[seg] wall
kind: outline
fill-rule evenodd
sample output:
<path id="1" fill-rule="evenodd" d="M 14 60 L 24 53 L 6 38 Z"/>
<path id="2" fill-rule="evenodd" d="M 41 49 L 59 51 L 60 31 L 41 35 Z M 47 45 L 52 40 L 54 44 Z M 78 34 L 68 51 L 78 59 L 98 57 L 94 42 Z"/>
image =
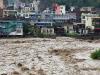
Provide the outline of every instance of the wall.
<path id="1" fill-rule="evenodd" d="M 49 28 L 43 27 L 45 28 L 41 28 L 41 33 L 49 35 L 54 35 L 54 28 Z"/>
<path id="2" fill-rule="evenodd" d="M 85 24 L 86 27 L 94 29 L 93 25 L 92 24 L 92 18 L 94 17 L 98 17 L 100 15 L 96 14 L 90 14 L 92 13 L 84 14 L 84 12 L 81 16 L 81 21 L 84 25 Z"/>
<path id="3" fill-rule="evenodd" d="M 0 8 L 3 9 L 4 7 L 3 0 L 0 0 Z"/>

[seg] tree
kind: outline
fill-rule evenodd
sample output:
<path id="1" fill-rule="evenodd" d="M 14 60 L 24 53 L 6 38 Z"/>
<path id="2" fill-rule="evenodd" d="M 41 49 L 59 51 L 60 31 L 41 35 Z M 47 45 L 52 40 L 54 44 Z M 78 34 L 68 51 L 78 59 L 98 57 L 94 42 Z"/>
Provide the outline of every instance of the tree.
<path id="1" fill-rule="evenodd" d="M 80 6 L 78 7 L 87 6 L 91 6 L 100 7 L 100 0 L 40 0 L 41 5 L 40 3 L 41 7 L 41 8 L 48 7 L 49 7 L 53 4 L 51 3 L 57 3 L 62 5 L 71 6 Z M 20 0 L 20 1 L 28 3 L 28 2 L 32 2 L 34 0 Z"/>
<path id="2" fill-rule="evenodd" d="M 100 0 L 56 0 L 56 2 L 60 4 L 64 4 L 68 6 L 82 6 L 80 7 L 85 6 L 96 6 L 94 7 L 99 6 L 100 6 Z"/>

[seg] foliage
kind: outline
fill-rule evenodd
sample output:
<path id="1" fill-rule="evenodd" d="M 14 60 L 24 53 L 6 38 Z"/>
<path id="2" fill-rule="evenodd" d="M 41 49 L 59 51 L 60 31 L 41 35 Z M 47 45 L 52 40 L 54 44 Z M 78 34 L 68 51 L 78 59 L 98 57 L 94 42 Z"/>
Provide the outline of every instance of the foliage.
<path id="1" fill-rule="evenodd" d="M 48 6 L 49 5 L 53 4 L 51 3 L 56 3 L 66 5 L 67 7 L 70 6 L 80 6 L 78 7 L 87 6 L 91 6 L 100 7 L 100 0 L 40 0 L 42 4 L 40 5 L 43 5 L 43 3 Z M 34 0 L 20 0 L 23 2 L 32 2 Z"/>
<path id="2" fill-rule="evenodd" d="M 64 4 L 68 6 L 81 6 L 79 7 L 86 6 L 91 6 L 100 7 L 100 0 L 56 0 L 56 2 L 60 4 Z"/>
<path id="3" fill-rule="evenodd" d="M 100 49 L 96 50 L 95 52 L 91 53 L 91 58 L 94 59 L 99 59 L 100 61 Z"/>
<path id="4" fill-rule="evenodd" d="M 74 32 L 70 33 L 66 33 L 67 36 L 72 37 L 76 37 L 78 34 Z"/>
<path id="5" fill-rule="evenodd" d="M 34 25 L 32 25 L 28 22 L 25 22 L 24 25 L 24 29 L 23 27 L 24 31 L 24 35 L 25 35 L 38 36 L 40 33 L 40 29 Z"/>

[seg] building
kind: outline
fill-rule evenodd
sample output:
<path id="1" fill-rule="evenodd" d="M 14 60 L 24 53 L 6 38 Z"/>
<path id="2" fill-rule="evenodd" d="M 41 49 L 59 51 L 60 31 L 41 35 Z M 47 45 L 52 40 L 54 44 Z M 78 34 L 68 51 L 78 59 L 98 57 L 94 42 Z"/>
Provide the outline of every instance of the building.
<path id="1" fill-rule="evenodd" d="M 3 16 L 3 9 L 0 9 L 0 18 L 4 17 Z"/>
<path id="2" fill-rule="evenodd" d="M 27 19 L 31 18 L 31 15 L 33 15 L 37 13 L 38 13 L 39 9 L 39 6 L 38 8 L 40 1 L 41 0 L 33 0 L 33 2 L 29 3 L 25 3 L 19 2 L 19 4 L 20 10 L 18 14 L 19 16 Z M 17 3 L 18 3 L 18 2 L 17 1 Z"/>
<path id="3" fill-rule="evenodd" d="M 21 4 L 20 0 L 5 0 L 5 3 L 4 1 L 6 9 L 9 7 L 13 7 L 13 9 L 18 9 Z"/>
<path id="4" fill-rule="evenodd" d="M 88 28 L 94 29 L 93 24 L 92 26 L 92 21 L 93 17 L 98 17 L 100 15 L 98 14 L 94 14 L 90 13 L 86 14 L 88 13 L 82 13 L 81 18 L 81 23 L 85 24 L 85 27 Z"/>
<path id="5" fill-rule="evenodd" d="M 85 29 L 85 24 L 81 23 L 72 23 L 74 24 L 73 27 L 74 32 L 80 34 L 86 34 Z"/>
<path id="6" fill-rule="evenodd" d="M 71 6 L 70 9 L 71 12 L 74 12 L 76 8 L 75 6 Z"/>
<path id="7" fill-rule="evenodd" d="M 32 4 L 31 2 L 32 8 L 33 8 L 35 12 L 39 12 L 39 8 L 40 0 L 33 0 Z"/>
<path id="8" fill-rule="evenodd" d="M 100 33 L 100 17 L 93 17 L 92 20 L 92 24 L 94 27 L 94 32 L 96 33 Z"/>
<path id="9" fill-rule="evenodd" d="M 12 35 L 17 36 L 15 35 L 22 36 L 23 34 L 23 22 L 19 21 L 12 21 L 4 20 L 0 20 L 0 36 L 10 36 L 8 35 L 14 36 Z"/>
<path id="10" fill-rule="evenodd" d="M 21 17 L 26 18 L 30 18 L 30 16 L 35 14 L 35 13 L 31 7 L 25 7 L 27 6 L 23 7 L 19 13 L 17 14 Z"/>
<path id="11" fill-rule="evenodd" d="M 51 34 L 49 33 L 59 35 L 64 35 L 65 32 L 73 32 L 73 23 L 76 19 L 76 14 L 74 13 L 67 13 L 64 15 L 58 15 L 50 13 L 37 13 L 39 14 L 34 14 L 31 16 L 31 20 L 32 20 L 35 25 L 36 23 L 36 27 L 37 25 L 41 30 L 42 33 Z"/>
<path id="12" fill-rule="evenodd" d="M 8 18 L 13 17 L 17 17 L 17 10 L 5 10 L 7 9 L 3 10 L 3 17 L 5 18 L 6 17 L 10 17 Z"/>
<path id="13" fill-rule="evenodd" d="M 10 6 L 14 6 L 16 4 L 16 0 L 7 0 L 7 5 Z"/>
<path id="14" fill-rule="evenodd" d="M 63 15 L 67 14 L 66 13 L 66 6 L 64 5 L 60 5 L 60 13 Z"/>
<path id="15" fill-rule="evenodd" d="M 69 23 L 74 23 L 72 22 L 76 21 L 77 17 L 76 18 L 76 13 L 67 13 L 64 15 L 54 15 L 53 17 L 53 21 L 57 24 L 61 26 L 65 26 L 63 25 Z"/>
<path id="16" fill-rule="evenodd" d="M 2 18 L 3 12 L 4 4 L 3 0 L 0 0 L 0 18 Z"/>
<path id="17" fill-rule="evenodd" d="M 66 6 L 65 5 L 61 5 L 55 4 L 54 6 L 54 10 L 56 15 L 65 15 L 66 13 Z"/>
<path id="18" fill-rule="evenodd" d="M 45 35 L 55 35 L 53 24 L 53 22 L 48 22 L 42 21 L 40 22 L 36 22 L 35 25 L 39 28 L 40 28 L 41 33 Z"/>
<path id="19" fill-rule="evenodd" d="M 21 3 L 20 5 L 21 9 L 19 13 L 17 14 L 21 17 L 23 17 L 27 19 L 27 18 L 31 18 L 31 15 L 33 15 L 37 13 L 38 13 L 38 9 L 39 1 L 33 0 L 33 3 Z"/>
<path id="20" fill-rule="evenodd" d="M 94 7 L 83 7 L 79 9 L 81 10 L 79 11 L 84 12 L 90 12 L 94 11 Z"/>
<path id="21" fill-rule="evenodd" d="M 0 0 L 0 9 L 3 9 L 4 8 L 4 4 L 3 0 Z"/>
<path id="22" fill-rule="evenodd" d="M 95 31 L 93 30 L 98 30 L 100 25 L 99 22 L 100 22 L 100 18 L 99 14 L 95 14 L 87 13 L 89 14 L 84 13 L 86 14 L 82 14 L 81 19 L 82 24 L 84 24 L 85 25 L 86 33 L 90 33 Z"/>

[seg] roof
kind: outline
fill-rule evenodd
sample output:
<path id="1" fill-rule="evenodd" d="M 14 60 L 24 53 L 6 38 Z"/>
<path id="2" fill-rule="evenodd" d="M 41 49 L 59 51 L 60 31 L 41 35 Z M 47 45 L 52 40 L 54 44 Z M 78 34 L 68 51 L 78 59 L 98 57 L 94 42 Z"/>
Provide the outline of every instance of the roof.
<path id="1" fill-rule="evenodd" d="M 52 27 L 52 24 L 55 22 L 48 22 L 43 21 L 39 22 L 35 22 L 36 25 L 40 27 Z"/>
<path id="2" fill-rule="evenodd" d="M 55 22 L 47 22 L 43 21 L 41 22 L 36 22 L 34 23 L 41 24 L 50 24 Z"/>
<path id="3" fill-rule="evenodd" d="M 76 14 L 74 13 L 68 13 L 64 15 L 56 15 L 52 18 L 55 20 L 67 20 L 72 19 L 76 19 Z"/>
<path id="4" fill-rule="evenodd" d="M 74 23 L 75 27 L 77 25 L 84 25 L 86 24 L 80 23 Z"/>
<path id="5" fill-rule="evenodd" d="M 19 22 L 23 23 L 23 21 L 15 20 L 0 20 L 0 22 Z"/>

